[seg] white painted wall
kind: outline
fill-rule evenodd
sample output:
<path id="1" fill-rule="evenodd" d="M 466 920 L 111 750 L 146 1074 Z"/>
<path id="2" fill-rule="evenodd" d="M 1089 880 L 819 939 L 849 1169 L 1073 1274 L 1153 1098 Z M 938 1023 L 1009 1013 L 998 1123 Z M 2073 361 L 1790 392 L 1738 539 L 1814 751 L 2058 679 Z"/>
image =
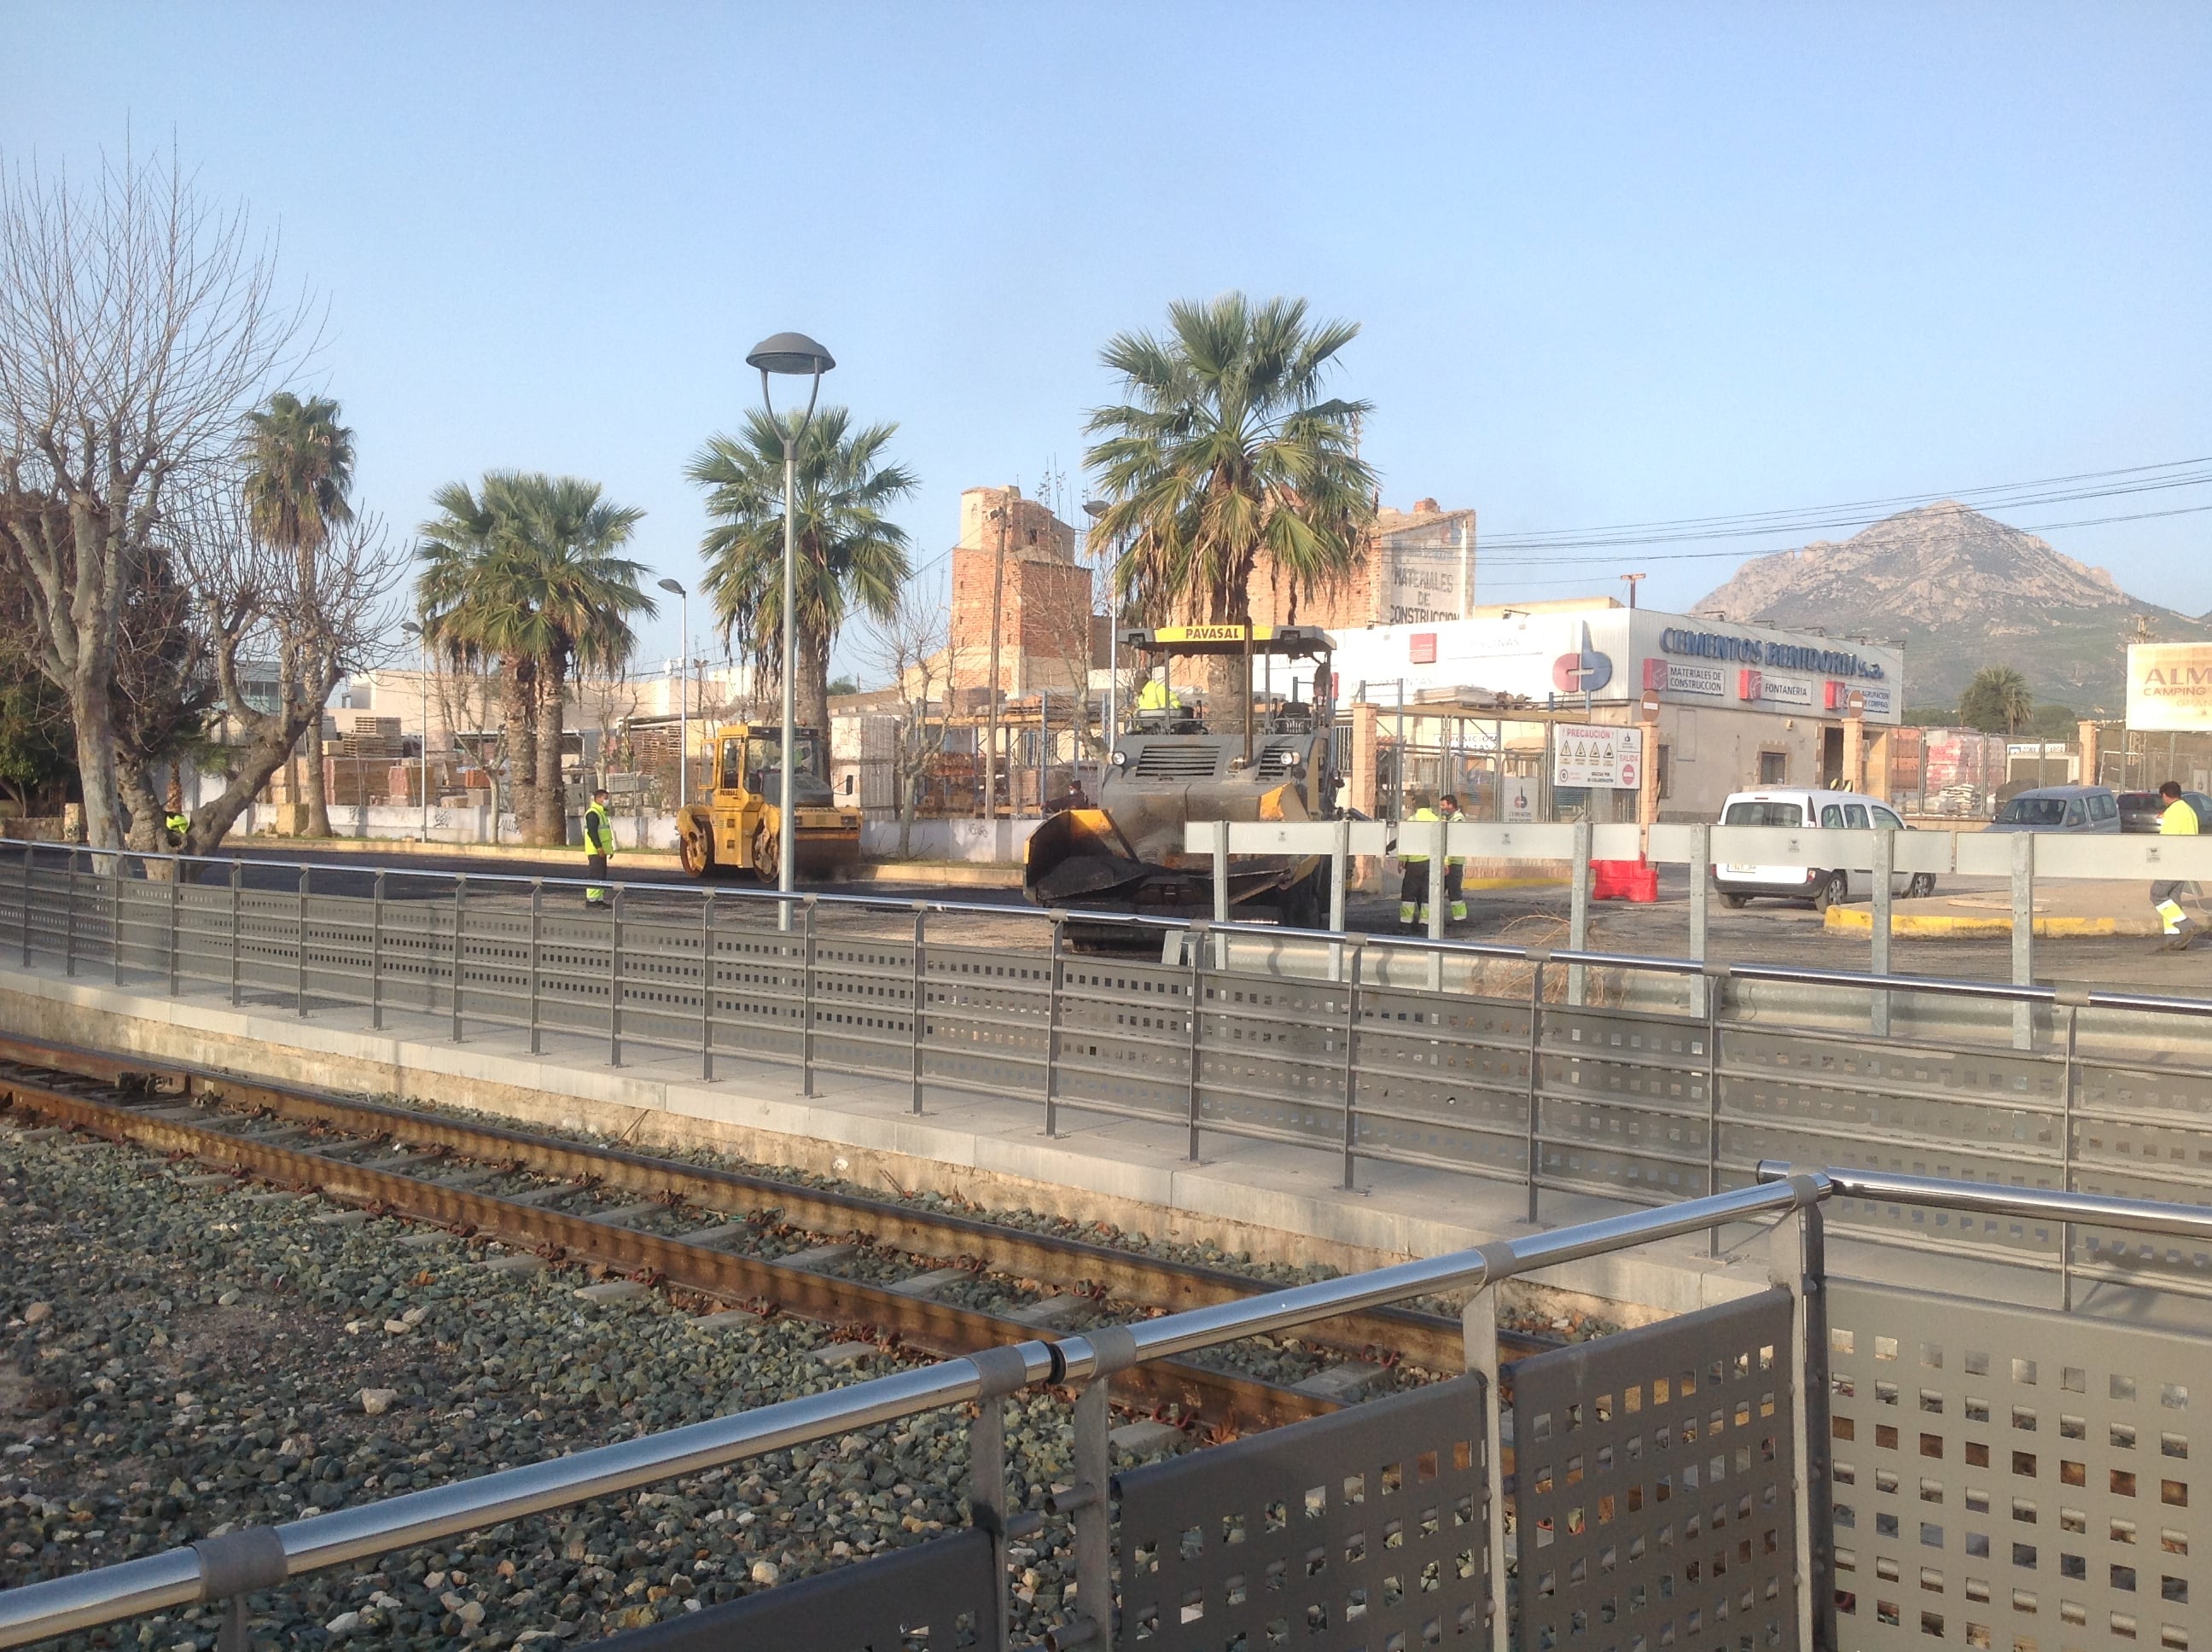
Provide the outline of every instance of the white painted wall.
<path id="1" fill-rule="evenodd" d="M 914 823 L 909 854 L 915 859 L 1011 863 L 1021 859 L 1027 841 L 1041 823 L 1035 818 L 993 821 L 969 819 L 919 819 Z M 860 845 L 864 857 L 889 858 L 898 853 L 899 826 L 895 819 L 863 819 Z"/>

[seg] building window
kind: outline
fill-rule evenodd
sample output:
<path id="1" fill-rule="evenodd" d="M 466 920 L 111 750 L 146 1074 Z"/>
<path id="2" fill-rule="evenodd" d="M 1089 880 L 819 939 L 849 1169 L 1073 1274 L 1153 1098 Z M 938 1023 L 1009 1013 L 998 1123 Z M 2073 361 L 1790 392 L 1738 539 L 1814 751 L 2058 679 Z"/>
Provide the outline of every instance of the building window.
<path id="1" fill-rule="evenodd" d="M 1787 779 L 1787 751 L 1761 750 L 1759 760 L 1759 782 L 1762 787 L 1777 786 L 1785 783 Z"/>
<path id="2" fill-rule="evenodd" d="M 1663 801 L 1673 797 L 1673 748 L 1669 745 L 1662 744 L 1657 746 L 1656 768 L 1658 798 Z"/>

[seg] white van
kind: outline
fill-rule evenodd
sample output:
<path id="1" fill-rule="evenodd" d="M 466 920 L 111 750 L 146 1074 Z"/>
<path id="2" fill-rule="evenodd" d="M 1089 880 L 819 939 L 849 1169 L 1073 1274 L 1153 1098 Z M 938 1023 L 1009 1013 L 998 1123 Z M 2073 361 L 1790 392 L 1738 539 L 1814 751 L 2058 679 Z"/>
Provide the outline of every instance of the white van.
<path id="1" fill-rule="evenodd" d="M 1890 806 L 1858 793 L 1773 788 L 1732 794 L 1724 802 L 1719 823 L 1723 826 L 1911 830 Z M 1717 863 L 1711 867 L 1712 880 L 1726 906 L 1738 909 L 1756 896 L 1808 901 L 1821 911 L 1837 902 L 1872 897 L 1870 873 L 1807 866 Z M 1893 872 L 1893 894 L 1916 898 L 1929 896 L 1936 888 L 1933 873 Z"/>

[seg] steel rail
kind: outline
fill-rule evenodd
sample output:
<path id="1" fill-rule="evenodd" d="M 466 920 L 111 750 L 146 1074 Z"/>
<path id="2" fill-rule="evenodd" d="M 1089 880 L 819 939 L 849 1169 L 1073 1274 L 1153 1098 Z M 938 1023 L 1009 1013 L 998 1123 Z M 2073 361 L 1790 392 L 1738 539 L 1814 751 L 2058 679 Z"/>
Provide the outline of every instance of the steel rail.
<path id="1" fill-rule="evenodd" d="M 779 1261 L 659 1235 L 331 1156 L 241 1139 L 226 1132 L 47 1085 L 20 1073 L 0 1075 L 0 1085 L 34 1112 L 114 1139 L 133 1141 L 238 1169 L 273 1182 L 314 1187 L 344 1200 L 455 1230 L 474 1231 L 689 1289 L 736 1304 L 765 1302 L 816 1321 L 890 1328 L 902 1343 L 940 1357 L 961 1355 L 1034 1337 L 1049 1341 L 1059 1336 L 1004 1315 L 938 1301 Z M 1134 1374 L 1124 1400 L 1140 1407 L 1176 1405 L 1212 1426 L 1233 1430 L 1327 1414 L 1341 1407 L 1336 1400 L 1248 1376 L 1170 1360 Z"/>
<path id="2" fill-rule="evenodd" d="M 1032 1233 L 975 1218 L 605 1146 L 582 1144 L 164 1060 L 155 1063 L 0 1032 L 0 1060 L 110 1083 L 128 1082 L 157 1072 L 180 1078 L 185 1095 L 198 1094 L 262 1108 L 287 1119 L 323 1122 L 352 1134 L 384 1136 L 489 1163 L 510 1163 L 551 1179 L 597 1182 L 742 1213 L 776 1208 L 793 1226 L 824 1236 L 861 1232 L 876 1243 L 956 1263 L 973 1260 L 990 1271 L 1067 1285 L 1094 1283 L 1119 1303 L 1169 1311 L 1261 1295 L 1269 1286 L 1230 1270 L 1158 1257 L 1063 1236 Z M 1392 1308 L 1329 1321 L 1327 1334 L 1311 1339 L 1354 1351 L 1376 1345 L 1395 1349 L 1428 1369 L 1455 1369 L 1462 1356 L 1462 1333 L 1455 1317 Z M 1553 1345 L 1534 1337 L 1522 1339 L 1522 1352 Z"/>

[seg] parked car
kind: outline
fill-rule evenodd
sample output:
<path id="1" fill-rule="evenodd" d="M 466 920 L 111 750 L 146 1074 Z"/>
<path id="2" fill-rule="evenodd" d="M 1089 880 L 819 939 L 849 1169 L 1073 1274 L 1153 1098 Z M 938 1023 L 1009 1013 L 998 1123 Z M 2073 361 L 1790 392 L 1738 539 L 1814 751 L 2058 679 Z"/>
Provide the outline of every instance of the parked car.
<path id="1" fill-rule="evenodd" d="M 1719 823 L 1725 826 L 1911 830 L 1891 807 L 1861 793 L 1777 788 L 1732 794 L 1724 803 Z M 1870 872 L 1813 866 L 1717 863 L 1710 869 L 1712 880 L 1726 906 L 1739 909 L 1753 898 L 1763 896 L 1808 901 L 1821 911 L 1837 902 L 1872 896 Z M 1893 894 L 1923 899 L 1936 890 L 1933 873 L 1893 873 Z"/>
<path id="2" fill-rule="evenodd" d="M 2019 793 L 2001 806 L 1988 829 L 1993 832 L 2118 833 L 2122 830 L 2118 799 L 2110 787 L 2069 786 L 2032 788 Z"/>
<path id="3" fill-rule="evenodd" d="M 2124 791 L 2116 793 L 2122 832 L 2134 834 L 2158 834 L 2166 804 L 2156 791 Z M 2190 804 L 2199 818 L 2200 830 L 2212 832 L 2212 797 L 2202 793 L 2185 791 L 2181 799 Z"/>

